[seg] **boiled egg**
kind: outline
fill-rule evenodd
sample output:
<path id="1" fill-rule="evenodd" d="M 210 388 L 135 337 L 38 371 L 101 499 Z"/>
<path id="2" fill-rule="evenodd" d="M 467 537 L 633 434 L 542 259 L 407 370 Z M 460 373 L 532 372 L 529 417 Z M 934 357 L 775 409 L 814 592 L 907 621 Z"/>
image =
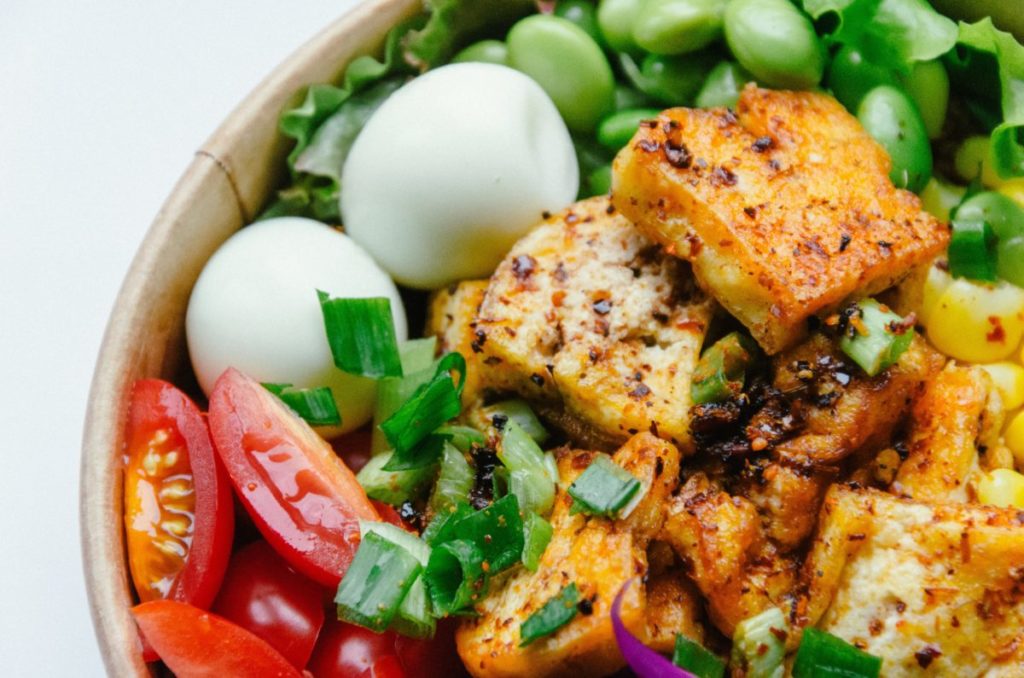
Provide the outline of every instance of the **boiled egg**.
<path id="1" fill-rule="evenodd" d="M 342 418 L 342 426 L 320 429 L 322 435 L 331 436 L 358 428 L 370 419 L 374 405 L 375 381 L 343 372 L 334 366 L 316 290 L 327 292 L 333 297 L 389 297 L 398 340 L 408 336 L 405 311 L 393 281 L 357 243 L 336 229 L 309 219 L 285 216 L 256 223 L 239 231 L 222 245 L 204 267 L 191 294 L 186 317 L 187 342 L 194 371 L 203 390 L 209 394 L 218 376 L 228 367 L 234 367 L 263 383 L 291 383 L 297 388 L 330 387 Z"/>
<path id="2" fill-rule="evenodd" d="M 441 67 L 415 79 L 394 93 L 371 117 L 353 145 L 342 172 L 340 207 L 346 230 L 399 283 L 419 289 L 435 289 L 457 280 L 489 276 L 513 243 L 542 219 L 543 212 L 560 210 L 575 199 L 580 179 L 571 137 L 554 104 L 541 87 L 528 76 L 499 64 L 461 63 Z"/>

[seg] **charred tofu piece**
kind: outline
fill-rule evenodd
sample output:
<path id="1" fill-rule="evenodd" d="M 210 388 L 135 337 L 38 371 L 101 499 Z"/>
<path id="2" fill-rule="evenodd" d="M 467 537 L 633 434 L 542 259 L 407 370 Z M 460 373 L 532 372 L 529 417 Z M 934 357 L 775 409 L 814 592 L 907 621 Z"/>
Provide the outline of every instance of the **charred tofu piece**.
<path id="1" fill-rule="evenodd" d="M 697 288 L 687 264 L 663 252 L 661 247 L 647 239 L 601 197 L 583 201 L 544 222 L 516 244 L 495 272 L 480 307 L 475 330 L 484 388 L 517 393 L 536 402 L 539 410 L 560 408 L 618 445 L 639 431 L 650 431 L 686 449 L 690 447 L 688 412 L 690 380 L 714 306 Z"/>
<path id="2" fill-rule="evenodd" d="M 1017 510 L 948 503 L 924 503 L 901 499 L 878 491 L 834 486 L 827 496 L 818 533 L 803 572 L 808 589 L 807 622 L 882 658 L 884 676 L 1018 676 L 1024 674 L 1024 513 Z"/>
<path id="3" fill-rule="evenodd" d="M 480 365 L 475 347 L 477 339 L 475 331 L 475 319 L 488 284 L 488 280 L 471 280 L 454 284 L 433 294 L 429 302 L 425 334 L 437 337 L 439 354 L 459 351 L 467 361 L 466 383 L 462 395 L 463 405 L 469 405 L 478 401 L 481 397 L 480 376 Z"/>
<path id="4" fill-rule="evenodd" d="M 520 569 L 497 585 L 476 608 L 479 617 L 465 619 L 456 634 L 457 649 L 468 671 L 476 677 L 522 676 L 601 675 L 612 673 L 624 665 L 613 636 L 609 610 L 616 594 L 631 578 L 643 578 L 648 570 L 646 551 L 652 535 L 660 530 L 666 502 L 678 483 L 680 453 L 676 447 L 649 434 L 638 434 L 613 456 L 614 461 L 630 471 L 648 487 L 647 493 L 631 514 L 624 519 L 616 520 L 570 513 L 572 499 L 567 493 L 568 485 L 601 453 L 561 448 L 557 453 L 561 482 L 551 518 L 553 535 L 536 572 Z M 574 619 L 551 635 L 520 648 L 520 625 L 569 583 L 575 583 L 584 602 Z M 623 622 L 638 636 L 645 637 L 649 622 L 646 587 L 637 580 L 626 593 L 622 607 Z M 663 591 L 657 600 L 662 607 L 668 605 Z"/>
<path id="5" fill-rule="evenodd" d="M 836 100 L 825 94 L 763 90 L 749 84 L 743 91 L 735 113 L 725 109 L 702 110 L 678 108 L 665 111 L 652 124 L 642 125 L 630 144 L 618 154 L 613 167 L 613 204 L 645 233 L 692 263 L 698 282 L 747 327 L 766 351 L 772 355 L 796 343 L 804 333 L 809 316 L 834 308 L 847 299 L 871 295 L 889 287 L 946 248 L 948 229 L 922 210 L 917 196 L 894 187 L 888 177 L 889 156 Z"/>
<path id="6" fill-rule="evenodd" d="M 705 632 L 701 619 L 702 615 L 702 601 L 699 594 L 684 573 L 677 569 L 652 576 L 648 581 L 646 587 L 646 644 L 656 651 L 666 654 L 673 654 L 676 635 L 680 634 L 697 643 L 704 644 Z"/>

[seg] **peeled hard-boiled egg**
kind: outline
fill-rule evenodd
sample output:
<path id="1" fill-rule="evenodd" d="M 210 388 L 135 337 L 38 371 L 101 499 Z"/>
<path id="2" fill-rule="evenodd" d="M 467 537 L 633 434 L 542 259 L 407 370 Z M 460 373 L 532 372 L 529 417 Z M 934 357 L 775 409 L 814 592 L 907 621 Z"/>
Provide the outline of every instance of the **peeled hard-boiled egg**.
<path id="1" fill-rule="evenodd" d="M 489 276 L 513 243 L 542 218 L 542 212 L 559 210 L 574 200 L 580 183 L 572 139 L 554 104 L 537 83 L 524 74 L 503 66 L 483 63 L 462 63 L 445 66 L 420 76 L 394 93 L 372 116 L 354 143 L 343 168 L 340 207 L 346 230 L 397 282 L 420 289 L 437 289 L 455 280 Z"/>
<path id="2" fill-rule="evenodd" d="M 374 402 L 375 381 L 343 372 L 334 366 L 316 290 L 321 290 L 335 297 L 389 297 L 398 340 L 407 338 L 406 314 L 394 283 L 363 249 L 341 232 L 313 220 L 295 217 L 281 217 L 253 224 L 236 233 L 221 246 L 205 266 L 191 294 L 186 317 L 187 340 L 192 363 L 202 389 L 209 394 L 218 376 L 228 367 L 234 367 L 263 383 L 290 383 L 299 388 L 330 387 L 342 418 L 342 426 L 320 430 L 326 436 L 356 429 L 370 419 Z"/>

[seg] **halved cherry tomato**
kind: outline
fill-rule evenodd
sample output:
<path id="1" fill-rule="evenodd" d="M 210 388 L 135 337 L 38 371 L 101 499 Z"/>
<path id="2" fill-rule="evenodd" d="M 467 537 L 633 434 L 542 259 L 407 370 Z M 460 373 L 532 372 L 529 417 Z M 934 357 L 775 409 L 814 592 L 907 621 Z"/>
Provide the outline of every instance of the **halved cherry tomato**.
<path id="1" fill-rule="evenodd" d="M 298 669 L 305 667 L 324 623 L 323 588 L 294 571 L 267 543 L 261 540 L 242 547 L 233 554 L 223 584 L 213 607 L 214 611 L 269 643 Z"/>
<path id="2" fill-rule="evenodd" d="M 396 636 L 392 631 L 378 634 L 364 628 L 332 619 L 326 624 L 308 665 L 308 669 L 317 678 L 405 678 L 405 673 L 395 647 Z"/>
<path id="3" fill-rule="evenodd" d="M 380 516 L 380 520 L 391 524 L 401 528 L 407 531 L 412 531 L 410 527 L 401 517 L 397 510 L 391 505 L 375 500 L 370 501 Z M 415 536 L 419 536 L 418 532 Z"/>
<path id="4" fill-rule="evenodd" d="M 156 600 L 133 607 L 132 612 L 143 635 L 164 662 L 178 678 L 301 678 L 302 674 L 269 644 L 253 634 L 223 618 L 187 604 L 168 600 Z"/>
<path id="5" fill-rule="evenodd" d="M 372 456 L 372 429 L 368 427 L 363 427 L 331 441 L 332 446 L 336 453 L 354 473 L 358 473 Z"/>
<path id="6" fill-rule="evenodd" d="M 134 383 L 127 425 L 124 510 L 130 570 L 140 601 L 168 598 L 207 608 L 212 603 L 224 574 L 230 554 L 234 522 L 233 505 L 229 480 L 214 452 L 206 424 L 198 408 L 186 395 L 168 382 L 147 378 Z"/>
<path id="7" fill-rule="evenodd" d="M 209 422 L 215 446 L 231 478 L 238 495 L 268 543 L 296 569 L 324 586 L 336 587 L 355 554 L 360 539 L 359 520 L 379 520 L 379 516 L 353 474 L 335 454 L 331 447 L 305 423 L 258 383 L 234 369 L 228 369 L 218 379 L 210 396 Z"/>
<path id="8" fill-rule="evenodd" d="M 460 620 L 449 618 L 438 620 L 436 633 L 433 638 L 416 639 L 397 635 L 395 642 L 395 648 L 405 672 L 406 678 L 431 678 L 435 676 L 444 676 L 448 678 L 456 678 L 469 675 L 457 652 L 455 640 L 455 630 Z"/>

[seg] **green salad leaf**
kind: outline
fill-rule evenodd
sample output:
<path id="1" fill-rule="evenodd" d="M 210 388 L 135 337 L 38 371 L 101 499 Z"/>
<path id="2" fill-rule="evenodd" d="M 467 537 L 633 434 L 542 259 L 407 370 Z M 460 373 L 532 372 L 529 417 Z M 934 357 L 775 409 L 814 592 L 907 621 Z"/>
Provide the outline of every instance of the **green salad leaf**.
<path id="1" fill-rule="evenodd" d="M 536 10 L 534 0 L 426 0 L 430 13 L 430 18 L 421 30 L 412 31 L 403 41 L 406 60 L 423 71 L 447 63 L 456 51 L 473 40 L 491 36 L 495 31 L 504 30 L 518 19 Z"/>

